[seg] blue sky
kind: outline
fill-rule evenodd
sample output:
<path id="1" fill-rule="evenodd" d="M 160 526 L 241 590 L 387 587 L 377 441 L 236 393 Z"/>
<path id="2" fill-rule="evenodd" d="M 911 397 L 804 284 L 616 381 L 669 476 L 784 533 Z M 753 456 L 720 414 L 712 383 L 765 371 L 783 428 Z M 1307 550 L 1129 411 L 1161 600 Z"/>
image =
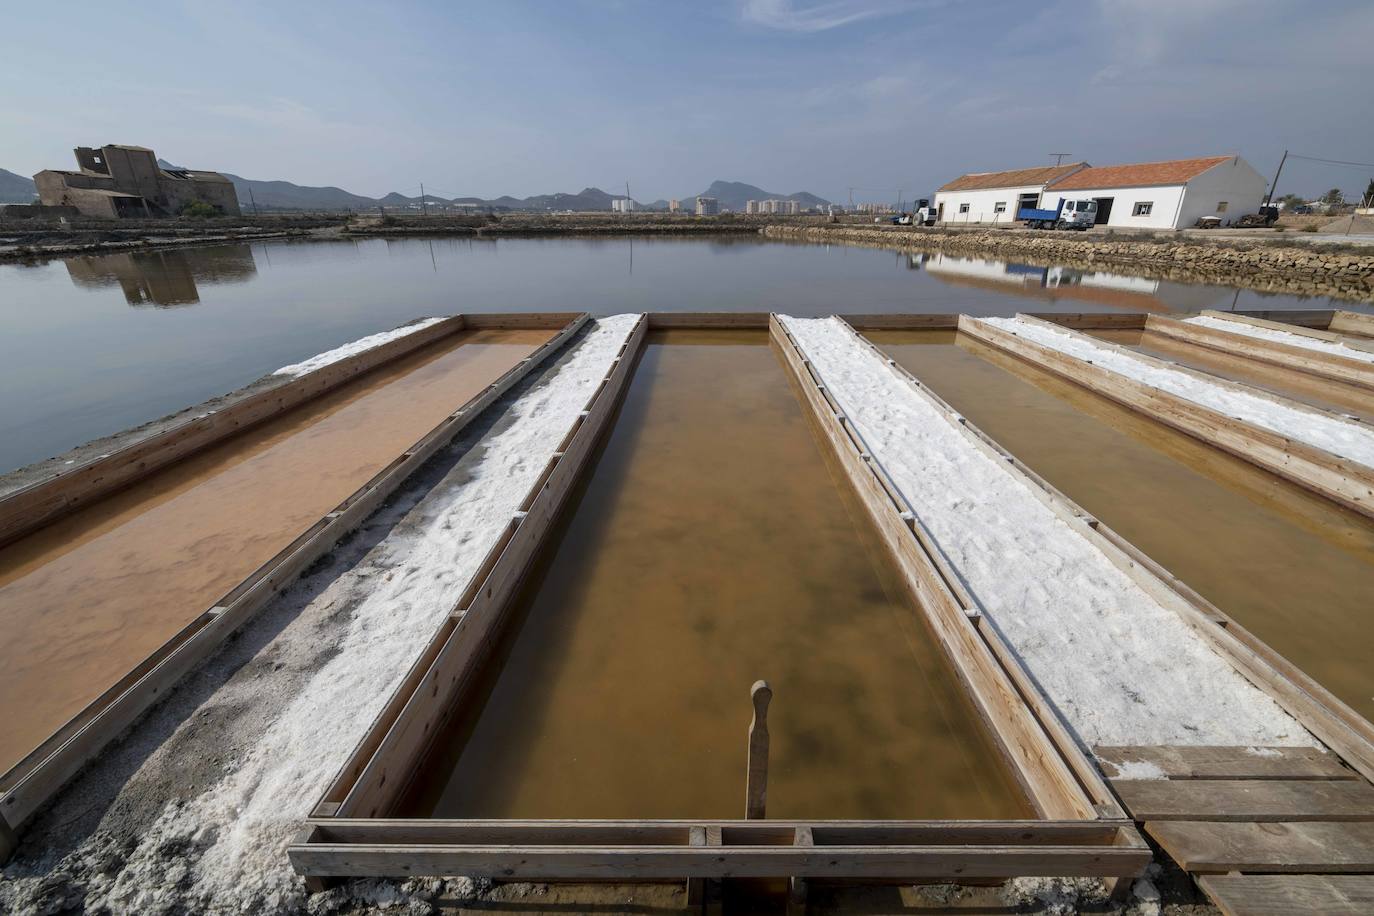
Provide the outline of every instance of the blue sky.
<path id="1" fill-rule="evenodd" d="M 116 142 L 147 145 L 178 164 L 309 184 L 335 184 L 365 195 L 425 187 L 438 195 L 520 196 L 598 186 L 648 200 L 698 193 L 714 178 L 747 181 L 777 192 L 809 190 L 832 199 L 892 200 L 898 188 L 923 194 L 960 172 L 1038 165 L 1060 150 L 1098 164 L 1238 152 L 1269 176 L 1284 149 L 1332 159 L 1374 162 L 1374 4 L 1364 0 L 1096 0 L 955 2 L 951 0 L 575 0 L 474 3 L 422 2 L 14 2 L 0 3 L 6 33 L 0 71 L 0 166 L 26 175 L 45 167 L 71 168 L 71 147 Z M 1313 194 L 1335 185 L 1358 195 L 1374 172 L 1298 161 L 1288 164 L 1278 190 Z"/>

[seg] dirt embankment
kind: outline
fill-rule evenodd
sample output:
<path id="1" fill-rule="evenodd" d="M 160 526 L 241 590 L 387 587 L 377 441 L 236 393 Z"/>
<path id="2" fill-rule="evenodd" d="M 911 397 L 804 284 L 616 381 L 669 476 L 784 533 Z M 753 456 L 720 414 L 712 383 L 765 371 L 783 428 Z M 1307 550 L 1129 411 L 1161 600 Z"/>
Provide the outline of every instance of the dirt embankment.
<path id="1" fill-rule="evenodd" d="M 1121 238 L 1000 230 L 954 232 L 937 229 L 907 229 L 892 227 L 769 225 L 760 230 L 764 237 L 782 240 L 847 243 L 922 252 L 942 251 L 984 257 L 1010 259 L 1040 266 L 1061 266 L 1101 270 L 1195 283 L 1214 283 L 1303 296 L 1328 296 L 1357 301 L 1374 302 L 1374 254 L 1335 250 L 1335 246 L 1181 240 L 1166 236 Z"/>
<path id="2" fill-rule="evenodd" d="M 755 235 L 765 226 L 779 222 L 776 218 L 762 218 L 731 214 L 700 218 L 687 214 L 643 213 L 630 215 L 593 213 L 563 214 L 531 214 L 494 216 L 454 217 L 443 216 L 394 218 L 390 217 L 354 218 L 344 230 L 345 234 L 357 236 L 393 235 L 470 235 L 478 237 L 530 237 L 569 235 L 586 236 L 673 235 L 695 236 L 714 235 Z"/>

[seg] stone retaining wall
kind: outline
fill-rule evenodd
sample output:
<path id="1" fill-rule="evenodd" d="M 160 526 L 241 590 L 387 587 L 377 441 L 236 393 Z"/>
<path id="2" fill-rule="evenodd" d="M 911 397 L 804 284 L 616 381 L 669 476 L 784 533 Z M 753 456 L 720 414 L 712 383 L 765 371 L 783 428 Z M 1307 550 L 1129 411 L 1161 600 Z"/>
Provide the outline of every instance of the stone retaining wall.
<path id="1" fill-rule="evenodd" d="M 769 225 L 760 231 L 765 238 L 817 242 L 839 242 L 925 252 L 942 251 L 1010 260 L 1042 266 L 1065 266 L 1196 283 L 1213 283 L 1304 296 L 1330 296 L 1355 301 L 1374 302 L 1374 254 L 1323 252 L 1303 246 L 1166 240 L 1152 241 L 1079 236 L 1071 233 L 997 230 L 977 232 L 870 227 Z"/>

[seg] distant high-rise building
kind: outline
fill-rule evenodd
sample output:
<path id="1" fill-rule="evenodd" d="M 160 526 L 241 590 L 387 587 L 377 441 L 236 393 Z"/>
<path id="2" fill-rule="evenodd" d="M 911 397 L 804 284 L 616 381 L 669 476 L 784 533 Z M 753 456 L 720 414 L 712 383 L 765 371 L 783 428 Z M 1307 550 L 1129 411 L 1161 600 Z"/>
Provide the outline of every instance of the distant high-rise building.
<path id="1" fill-rule="evenodd" d="M 668 209 L 670 213 L 676 213 L 681 212 L 682 208 L 680 199 L 669 199 Z"/>
<path id="2" fill-rule="evenodd" d="M 746 203 L 746 215 L 755 215 L 760 213 L 760 202 L 756 200 L 748 200 Z"/>
<path id="3" fill-rule="evenodd" d="M 780 212 L 786 215 L 798 215 L 801 211 L 800 202 L 793 200 L 780 201 L 781 207 Z"/>
<path id="4" fill-rule="evenodd" d="M 695 212 L 697 216 L 713 216 L 719 214 L 719 203 L 716 198 L 697 196 L 695 203 Z"/>
<path id="5" fill-rule="evenodd" d="M 634 212 L 637 208 L 636 202 L 630 198 L 619 198 L 612 201 L 612 211 L 622 213 Z"/>

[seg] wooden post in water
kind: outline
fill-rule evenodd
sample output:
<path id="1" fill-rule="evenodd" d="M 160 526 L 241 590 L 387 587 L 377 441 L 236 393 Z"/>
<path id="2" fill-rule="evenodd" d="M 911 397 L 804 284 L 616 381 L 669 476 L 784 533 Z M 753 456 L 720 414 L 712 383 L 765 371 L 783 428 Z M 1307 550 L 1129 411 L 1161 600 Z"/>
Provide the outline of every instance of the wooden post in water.
<path id="1" fill-rule="evenodd" d="M 772 697 L 772 690 L 766 681 L 760 680 L 754 683 L 751 689 L 751 696 L 754 712 L 749 731 L 747 767 L 746 819 L 765 819 L 769 746 L 769 737 L 767 725 L 767 710 Z"/>

